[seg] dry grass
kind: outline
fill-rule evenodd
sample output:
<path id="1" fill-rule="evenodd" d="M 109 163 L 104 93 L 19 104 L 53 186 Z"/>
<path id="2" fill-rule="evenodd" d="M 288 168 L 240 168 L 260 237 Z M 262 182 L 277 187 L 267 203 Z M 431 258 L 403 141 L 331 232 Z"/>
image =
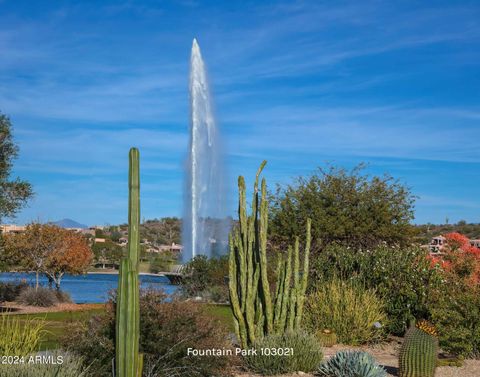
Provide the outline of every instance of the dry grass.
<path id="1" fill-rule="evenodd" d="M 308 296 L 305 305 L 305 326 L 314 333 L 328 328 L 335 331 L 339 341 L 347 344 L 354 345 L 377 342 L 383 338 L 383 329 L 373 326 L 377 322 L 384 326 L 387 321 L 382 300 L 376 296 L 375 291 L 364 288 L 361 284 L 334 278 L 330 281 L 320 285 L 315 292 Z"/>
<path id="2" fill-rule="evenodd" d="M 44 332 L 45 323 L 32 320 L 22 321 L 17 317 L 13 316 L 1 316 L 0 323 L 0 355 L 5 356 L 25 356 L 37 350 L 38 345 Z"/>

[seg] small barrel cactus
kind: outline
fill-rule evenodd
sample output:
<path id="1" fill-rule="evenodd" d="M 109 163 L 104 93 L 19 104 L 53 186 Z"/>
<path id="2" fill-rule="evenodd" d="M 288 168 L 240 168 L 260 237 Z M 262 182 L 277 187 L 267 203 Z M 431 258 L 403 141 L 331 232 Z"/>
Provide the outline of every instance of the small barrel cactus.
<path id="1" fill-rule="evenodd" d="M 405 336 L 403 344 L 400 351 L 399 366 L 399 377 L 434 377 L 436 368 L 438 347 L 437 332 L 434 326 L 427 321 L 422 320 L 415 325 L 410 327 Z"/>
<path id="2" fill-rule="evenodd" d="M 332 330 L 328 329 L 324 329 L 319 331 L 316 333 L 317 338 L 324 347 L 331 347 L 337 344 L 337 337 L 336 333 Z"/>
<path id="3" fill-rule="evenodd" d="M 322 377 L 386 377 L 387 375 L 385 369 L 378 365 L 374 358 L 366 352 L 360 351 L 341 351 L 338 352 L 328 360 L 323 362 L 317 371 L 316 375 Z"/>

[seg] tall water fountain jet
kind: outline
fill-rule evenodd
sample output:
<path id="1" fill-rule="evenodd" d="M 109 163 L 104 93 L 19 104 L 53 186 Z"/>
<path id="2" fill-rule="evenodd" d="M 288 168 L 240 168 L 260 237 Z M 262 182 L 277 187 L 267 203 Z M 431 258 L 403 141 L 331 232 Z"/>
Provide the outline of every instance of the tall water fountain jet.
<path id="1" fill-rule="evenodd" d="M 183 224 L 183 241 L 184 247 L 183 258 L 185 262 L 200 254 L 210 257 L 222 254 L 226 251 L 229 226 L 225 216 L 225 192 L 224 173 L 219 133 L 214 116 L 205 67 L 197 41 L 194 38 L 192 46 L 190 68 L 190 101 L 191 109 L 190 140 L 185 193 L 185 211 Z"/>

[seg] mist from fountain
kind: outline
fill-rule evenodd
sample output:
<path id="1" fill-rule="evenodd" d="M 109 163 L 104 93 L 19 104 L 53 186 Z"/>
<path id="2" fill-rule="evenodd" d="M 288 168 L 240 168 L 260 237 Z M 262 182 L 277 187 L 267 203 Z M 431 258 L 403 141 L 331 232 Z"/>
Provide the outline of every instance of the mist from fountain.
<path id="1" fill-rule="evenodd" d="M 194 39 L 192 45 L 190 67 L 190 107 L 191 112 L 189 152 L 187 164 L 185 186 L 185 211 L 183 219 L 183 257 L 184 263 L 198 255 L 204 255 L 211 257 L 226 253 L 229 225 L 225 215 L 226 201 L 225 188 L 225 175 L 221 147 L 222 146 L 219 133 L 213 112 L 212 103 L 205 67 L 197 41 Z"/>

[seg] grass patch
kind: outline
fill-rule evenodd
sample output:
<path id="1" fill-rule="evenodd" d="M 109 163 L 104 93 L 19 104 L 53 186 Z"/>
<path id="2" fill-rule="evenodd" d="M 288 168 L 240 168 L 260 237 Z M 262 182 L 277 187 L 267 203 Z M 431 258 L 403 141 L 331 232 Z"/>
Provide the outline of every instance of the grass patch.
<path id="1" fill-rule="evenodd" d="M 28 314 L 9 314 L 10 316 L 14 316 L 20 320 L 20 325 L 25 324 L 30 321 L 35 322 L 44 322 L 44 331 L 39 343 L 39 350 L 55 349 L 59 348 L 59 341 L 65 334 L 68 328 L 73 322 L 82 321 L 88 321 L 92 316 L 101 314 L 106 311 L 102 304 L 98 308 L 76 311 L 53 312 Z"/>
<path id="2" fill-rule="evenodd" d="M 206 304 L 205 307 L 206 312 L 211 315 L 218 319 L 227 326 L 228 329 L 233 332 L 234 330 L 233 314 L 229 305 L 218 305 Z"/>
<path id="3" fill-rule="evenodd" d="M 105 313 L 105 307 L 100 303 L 97 308 L 75 311 L 51 312 L 45 313 L 23 314 L 8 314 L 19 319 L 21 324 L 25 324 L 29 321 L 38 321 L 45 322 L 44 330 L 39 345 L 39 350 L 55 349 L 59 348 L 59 341 L 66 333 L 71 324 L 78 321 L 87 321 L 93 316 Z M 205 307 L 206 312 L 219 320 L 226 325 L 229 331 L 234 331 L 233 316 L 229 305 L 216 305 L 206 304 Z"/>

